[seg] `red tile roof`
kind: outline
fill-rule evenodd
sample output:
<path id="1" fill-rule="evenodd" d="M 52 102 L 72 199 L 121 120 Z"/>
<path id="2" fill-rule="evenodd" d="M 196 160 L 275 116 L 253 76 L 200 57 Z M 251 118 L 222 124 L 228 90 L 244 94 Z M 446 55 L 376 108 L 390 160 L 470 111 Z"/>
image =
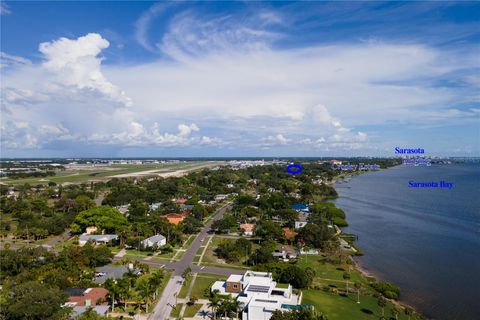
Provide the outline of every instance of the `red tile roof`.
<path id="1" fill-rule="evenodd" d="M 184 220 L 187 216 L 187 214 L 183 213 L 185 214 L 174 213 L 170 213 L 163 216 L 164 217 L 171 223 L 177 225 Z"/>
<path id="2" fill-rule="evenodd" d="M 90 299 L 90 305 L 93 306 L 100 304 L 105 304 L 108 293 L 108 290 L 107 290 L 103 288 L 90 288 L 85 291 L 83 295 L 79 296 L 70 296 L 68 301 L 76 303 L 77 306 L 86 306 L 85 302 Z"/>
<path id="3" fill-rule="evenodd" d="M 297 233 L 291 229 L 289 228 L 283 228 L 283 230 L 284 234 L 287 239 L 293 239 L 295 237 Z"/>

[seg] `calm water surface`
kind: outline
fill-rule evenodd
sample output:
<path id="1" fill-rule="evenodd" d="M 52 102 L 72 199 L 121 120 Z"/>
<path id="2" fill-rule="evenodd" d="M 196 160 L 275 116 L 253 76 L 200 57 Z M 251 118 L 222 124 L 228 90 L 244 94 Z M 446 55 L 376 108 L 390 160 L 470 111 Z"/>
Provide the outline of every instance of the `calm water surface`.
<path id="1" fill-rule="evenodd" d="M 340 197 L 335 201 L 337 206 L 345 210 L 349 226 L 343 231 L 359 235 L 358 243 L 366 255 L 357 260 L 364 269 L 385 280 L 395 283 L 401 287 L 401 299 L 416 307 L 428 317 L 435 319 L 462 320 L 480 319 L 480 166 L 476 164 L 434 165 L 430 167 L 419 167 L 399 166 L 377 172 L 370 172 L 353 178 L 349 181 L 335 184 Z M 427 182 L 442 180 L 455 183 L 453 189 L 434 189 L 408 188 L 408 181 Z"/>

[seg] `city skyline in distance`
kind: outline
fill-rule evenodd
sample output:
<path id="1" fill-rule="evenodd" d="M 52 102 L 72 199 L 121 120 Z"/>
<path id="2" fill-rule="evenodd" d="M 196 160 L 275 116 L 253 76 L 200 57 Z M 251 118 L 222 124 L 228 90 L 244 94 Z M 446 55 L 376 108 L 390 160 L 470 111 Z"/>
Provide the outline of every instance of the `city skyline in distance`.
<path id="1" fill-rule="evenodd" d="M 302 3 L 244 3 L 62 2 L 7 2 L 1 5 L 2 23 L 1 84 L 2 103 L 1 158 L 15 157 L 288 157 L 395 156 L 395 148 L 424 148 L 426 156 L 479 156 L 479 53 L 480 24 L 475 14 L 479 9 L 479 3 L 382 2 Z"/>

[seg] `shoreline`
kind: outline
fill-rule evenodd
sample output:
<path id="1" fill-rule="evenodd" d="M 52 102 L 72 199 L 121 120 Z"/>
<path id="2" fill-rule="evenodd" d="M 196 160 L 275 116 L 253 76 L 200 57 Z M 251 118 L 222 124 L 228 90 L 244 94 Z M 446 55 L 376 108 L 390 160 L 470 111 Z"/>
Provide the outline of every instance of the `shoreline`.
<path id="1" fill-rule="evenodd" d="M 383 281 L 391 283 L 385 279 L 374 271 L 368 271 L 362 266 L 358 260 L 361 256 L 352 255 L 350 257 L 354 264 L 354 267 L 360 274 L 368 279 L 375 279 L 375 281 Z M 407 303 L 401 299 L 402 288 L 400 286 L 400 295 L 399 299 L 387 299 L 394 304 L 402 308 L 406 308 L 408 307 L 414 309 L 417 314 L 423 319 L 429 320 L 430 318 L 428 317 L 421 311 L 416 307 Z M 334 184 L 340 182 L 345 183 L 350 182 L 344 180 L 349 179 L 356 176 L 359 176 L 359 174 L 348 174 L 340 179 L 334 179 L 329 183 L 336 191 Z M 348 213 L 346 213 L 346 220 L 348 223 Z M 364 251 L 365 255 L 369 253 Z M 338 228 L 342 231 L 343 232 L 342 228 Z M 339 194 L 337 198 L 340 198 Z M 390 168 L 385 168 L 385 170 Z"/>

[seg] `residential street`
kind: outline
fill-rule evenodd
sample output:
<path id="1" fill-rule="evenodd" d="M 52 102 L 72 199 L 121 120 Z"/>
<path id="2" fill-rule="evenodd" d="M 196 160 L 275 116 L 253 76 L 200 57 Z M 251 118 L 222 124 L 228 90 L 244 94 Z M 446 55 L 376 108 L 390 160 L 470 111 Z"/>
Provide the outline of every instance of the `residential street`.
<path id="1" fill-rule="evenodd" d="M 230 204 L 228 203 L 219 209 L 213 219 L 206 224 L 189 247 L 181 260 L 176 262 L 158 262 L 141 260 L 142 262 L 153 266 L 162 267 L 169 269 L 173 269 L 173 274 L 164 290 L 149 319 L 154 320 L 163 320 L 168 318 L 172 308 L 176 302 L 176 295 L 178 295 L 182 286 L 183 280 L 181 276 L 185 269 L 186 269 L 190 266 L 193 272 L 202 272 L 222 275 L 239 274 L 243 274 L 244 270 L 229 269 L 213 267 L 205 267 L 194 265 L 192 262 L 198 250 L 207 236 L 213 221 L 215 221 L 222 218 Z"/>

